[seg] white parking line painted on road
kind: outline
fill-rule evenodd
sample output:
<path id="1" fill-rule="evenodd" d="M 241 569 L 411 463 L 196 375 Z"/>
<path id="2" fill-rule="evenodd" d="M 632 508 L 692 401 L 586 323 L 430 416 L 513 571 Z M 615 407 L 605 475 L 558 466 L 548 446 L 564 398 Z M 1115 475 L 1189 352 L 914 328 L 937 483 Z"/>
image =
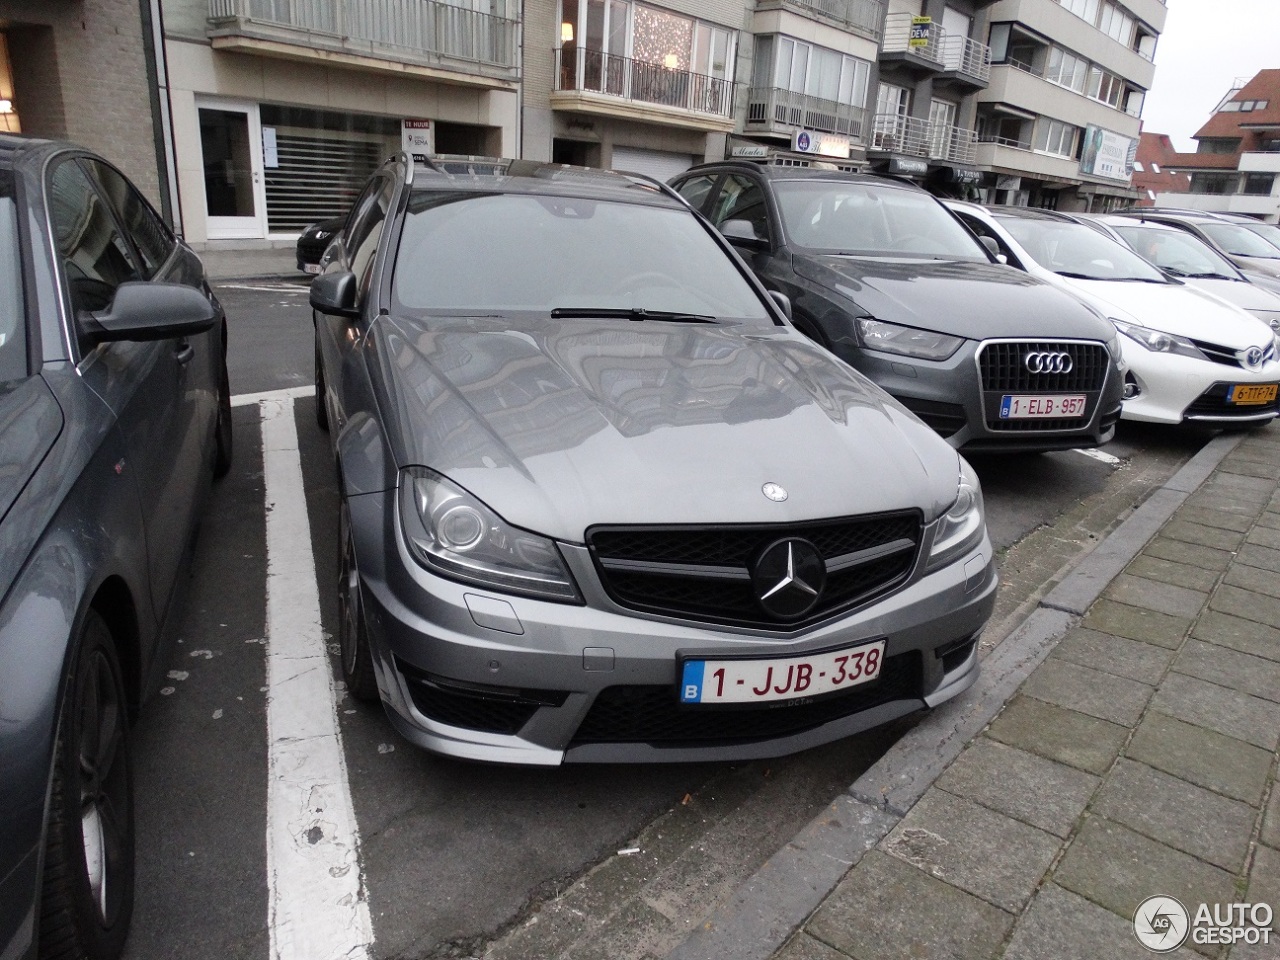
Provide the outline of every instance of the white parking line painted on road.
<path id="1" fill-rule="evenodd" d="M 273 293 L 284 292 L 294 294 L 309 294 L 309 284 L 301 284 L 281 283 L 275 284 L 267 283 L 257 284 L 225 283 L 215 281 L 215 286 L 219 289 L 225 289 Z"/>
<path id="2" fill-rule="evenodd" d="M 271 402 L 295 399 L 314 395 L 314 386 L 309 385 L 282 389 L 254 394 L 242 394 L 234 395 L 230 400 L 233 407 L 238 406 L 257 405 Z"/>
<path id="3" fill-rule="evenodd" d="M 361 874 L 358 833 L 337 717 L 332 671 L 324 640 L 292 397 L 261 401 L 265 487 L 267 561 L 266 604 L 268 767 L 267 851 L 270 960 L 365 960 L 374 937 Z"/>
<path id="4" fill-rule="evenodd" d="M 1073 451 L 1080 454 L 1110 465 L 1119 465 L 1123 462 L 1122 459 L 1115 456 L 1096 449 L 1080 449 L 1078 448 Z"/>

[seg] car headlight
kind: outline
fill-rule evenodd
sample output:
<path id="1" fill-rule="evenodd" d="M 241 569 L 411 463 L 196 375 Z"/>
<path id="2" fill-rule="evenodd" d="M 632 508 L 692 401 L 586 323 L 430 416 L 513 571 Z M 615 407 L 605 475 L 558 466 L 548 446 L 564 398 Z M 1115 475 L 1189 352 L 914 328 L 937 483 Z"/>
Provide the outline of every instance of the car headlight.
<path id="1" fill-rule="evenodd" d="M 332 236 L 333 231 L 323 230 L 317 230 L 313 235 L 316 240 L 323 241 Z"/>
<path id="2" fill-rule="evenodd" d="M 1119 334 L 1115 334 L 1106 342 L 1105 346 L 1112 359 L 1118 362 L 1122 360 L 1123 354 Z"/>
<path id="3" fill-rule="evenodd" d="M 1185 338 L 1133 324 L 1112 318 L 1112 322 L 1120 332 L 1153 352 L 1172 353 L 1203 360 L 1208 359 L 1191 341 Z"/>
<path id="4" fill-rule="evenodd" d="M 952 356 L 964 342 L 962 338 L 886 322 L 867 317 L 857 318 L 858 330 L 864 347 L 871 350 L 935 361 L 945 360 Z"/>
<path id="5" fill-rule="evenodd" d="M 578 591 L 552 540 L 511 526 L 478 499 L 444 477 L 428 469 L 411 467 L 402 472 L 400 487 L 400 514 L 408 548 L 418 563 L 446 577 L 510 593 L 561 601 L 580 602 Z"/>
<path id="6" fill-rule="evenodd" d="M 978 477 L 968 462 L 960 458 L 960 469 L 956 499 L 938 522 L 926 566 L 927 570 L 938 568 L 955 560 L 981 543 L 985 533 L 985 517 L 984 502 Z"/>

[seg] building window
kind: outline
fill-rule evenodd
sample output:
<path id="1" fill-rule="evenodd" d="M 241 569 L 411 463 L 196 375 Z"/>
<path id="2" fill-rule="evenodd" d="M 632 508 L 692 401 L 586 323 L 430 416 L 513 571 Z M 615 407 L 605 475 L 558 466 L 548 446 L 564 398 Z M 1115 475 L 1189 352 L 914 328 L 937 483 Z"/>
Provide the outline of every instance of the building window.
<path id="1" fill-rule="evenodd" d="M 1088 96 L 1115 108 L 1119 109 L 1123 99 L 1125 90 L 1124 82 L 1118 77 L 1103 70 L 1099 67 L 1094 66 L 1089 69 L 1089 79 Z"/>
<path id="2" fill-rule="evenodd" d="M 1189 187 L 1189 192 L 1197 194 L 1226 195 L 1236 193 L 1237 178 L 1235 174 L 1215 173 L 1196 173 L 1191 176 Z"/>
<path id="3" fill-rule="evenodd" d="M 1133 163 L 1133 170 L 1138 173 L 1142 173 L 1145 172 L 1143 164 L 1139 161 L 1135 160 Z"/>
<path id="4" fill-rule="evenodd" d="M 1037 127 L 1036 138 L 1034 145 L 1036 151 L 1064 157 L 1075 157 L 1080 129 L 1060 121 L 1043 118 Z"/>
<path id="5" fill-rule="evenodd" d="M 1079 93 L 1084 92 L 1088 70 L 1088 65 L 1086 61 L 1058 47 L 1050 49 L 1047 68 L 1044 75 L 1046 80 Z"/>
<path id="6" fill-rule="evenodd" d="M 1092 24 L 1096 23 L 1099 0 L 1058 0 L 1063 8 Z"/>
<path id="7" fill-rule="evenodd" d="M 1239 151 L 1241 140 L 1233 138 L 1200 138 L 1198 142 L 1197 153 L 1206 154 L 1233 154 Z"/>
<path id="8" fill-rule="evenodd" d="M 1270 196 L 1274 187 L 1275 173 L 1249 173 L 1245 177 L 1243 193 L 1252 196 Z"/>
<path id="9" fill-rule="evenodd" d="M 756 40 L 753 86 L 778 88 L 846 105 L 861 107 L 866 104 L 870 62 L 785 36 L 760 35 Z M 770 48 L 777 48 L 771 57 Z"/>
<path id="10" fill-rule="evenodd" d="M 1157 174 L 1161 173 L 1160 165 L 1154 162 L 1150 165 L 1152 166 L 1152 171 Z"/>
<path id="11" fill-rule="evenodd" d="M 1103 33 L 1127 47 L 1130 46 L 1134 30 L 1134 20 L 1116 4 L 1108 2 L 1103 4 L 1098 26 Z"/>
<path id="12" fill-rule="evenodd" d="M 1137 89 L 1131 89 L 1126 93 L 1124 110 L 1130 116 L 1140 118 L 1145 99 L 1145 92 Z"/>

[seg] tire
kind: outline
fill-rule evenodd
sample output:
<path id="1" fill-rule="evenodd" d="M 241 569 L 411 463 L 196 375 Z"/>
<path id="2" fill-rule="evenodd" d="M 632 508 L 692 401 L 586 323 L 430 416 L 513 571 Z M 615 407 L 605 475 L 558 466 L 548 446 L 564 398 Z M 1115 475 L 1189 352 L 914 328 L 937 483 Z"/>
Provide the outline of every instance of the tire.
<path id="1" fill-rule="evenodd" d="M 214 478 L 221 478 L 229 472 L 232 465 L 233 431 L 230 386 L 226 361 L 224 356 L 219 378 L 217 419 L 215 429 L 215 451 L 213 472 Z"/>
<path id="2" fill-rule="evenodd" d="M 347 505 L 343 501 L 340 506 L 338 592 L 339 618 L 339 645 L 342 675 L 350 695 L 356 700 L 366 702 L 376 701 L 379 697 L 366 624 L 361 601 L 359 579 L 354 553 L 354 539 Z"/>
<path id="3" fill-rule="evenodd" d="M 47 830 L 38 952 L 41 960 L 113 960 L 122 954 L 132 913 L 135 874 L 132 775 L 124 685 L 112 638 L 103 620 L 91 610 L 86 620 L 68 682 L 59 722 Z"/>
<path id="4" fill-rule="evenodd" d="M 317 332 L 315 341 L 314 372 L 316 415 L 317 424 L 321 430 L 327 433 L 329 429 L 329 419 L 327 407 L 327 389 L 325 381 L 321 354 Z"/>

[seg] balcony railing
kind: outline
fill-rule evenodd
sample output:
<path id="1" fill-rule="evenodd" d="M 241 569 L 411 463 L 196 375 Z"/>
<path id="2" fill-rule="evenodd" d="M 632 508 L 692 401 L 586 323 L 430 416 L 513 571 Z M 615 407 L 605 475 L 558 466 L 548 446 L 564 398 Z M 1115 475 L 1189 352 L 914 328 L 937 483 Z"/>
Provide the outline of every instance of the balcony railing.
<path id="1" fill-rule="evenodd" d="M 851 31 L 874 41 L 880 41 L 884 12 L 884 3 L 879 0 L 757 0 L 757 10 L 763 11 L 780 7 L 793 7 L 805 12 L 814 13 L 843 24 Z"/>
<path id="2" fill-rule="evenodd" d="M 295 41 L 310 47 L 354 53 L 382 59 L 439 66 L 441 58 L 512 70 L 517 67 L 516 48 L 519 21 L 475 11 L 437 0 L 209 0 L 209 20 L 214 36 L 249 32 L 264 39 Z"/>
<path id="3" fill-rule="evenodd" d="M 930 145 L 930 158 L 956 163 L 974 163 L 976 155 L 976 131 L 949 125 L 934 125 Z"/>
<path id="4" fill-rule="evenodd" d="M 977 137 L 977 143 L 999 145 L 1027 151 L 1033 150 L 1031 141 L 988 134 Z"/>
<path id="5" fill-rule="evenodd" d="M 886 53 L 910 53 L 940 65 L 944 63 L 942 40 L 947 34 L 937 22 L 933 23 L 925 27 L 926 45 L 914 47 L 910 46 L 913 14 L 888 14 L 885 21 L 882 51 Z"/>
<path id="6" fill-rule="evenodd" d="M 930 156 L 932 139 L 932 125 L 927 120 L 895 114 L 876 114 L 871 149 L 925 157 Z"/>
<path id="7" fill-rule="evenodd" d="M 679 108 L 697 113 L 732 118 L 734 85 L 733 81 L 578 47 L 556 49 L 556 90 L 598 93 L 629 101 Z"/>
<path id="8" fill-rule="evenodd" d="M 780 127 L 790 129 L 802 129 L 848 136 L 855 141 L 864 141 L 869 113 L 868 109 L 782 89 L 761 87 L 749 89 L 746 126 L 768 130 Z"/>
<path id="9" fill-rule="evenodd" d="M 942 42 L 943 62 L 946 70 L 958 72 L 986 83 L 990 80 L 991 64 L 991 54 L 990 47 L 977 41 L 955 34 L 948 34 L 944 33 Z"/>

